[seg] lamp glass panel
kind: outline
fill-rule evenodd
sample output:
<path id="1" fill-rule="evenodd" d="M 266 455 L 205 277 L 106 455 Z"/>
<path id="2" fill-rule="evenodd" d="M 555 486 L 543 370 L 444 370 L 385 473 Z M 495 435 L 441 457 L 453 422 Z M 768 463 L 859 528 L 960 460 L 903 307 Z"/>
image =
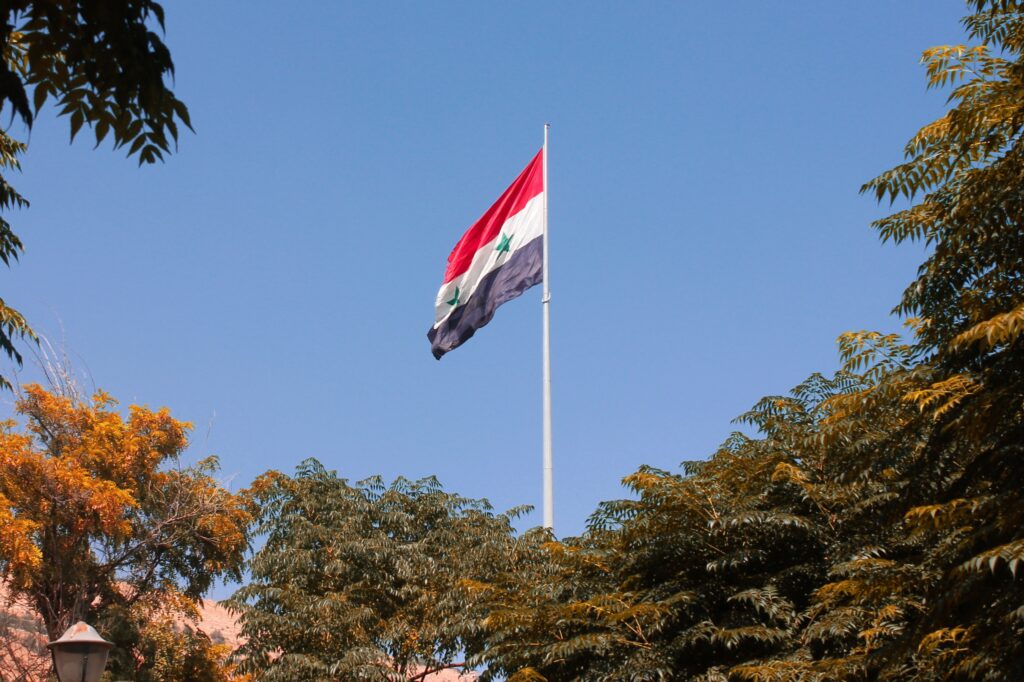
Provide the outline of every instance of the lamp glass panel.
<path id="1" fill-rule="evenodd" d="M 107 647 L 83 643 L 71 643 L 55 647 L 53 652 L 54 662 L 58 677 L 61 682 L 94 682 L 98 682 L 104 670 L 109 651 Z M 85 675 L 83 679 L 83 664 L 85 668 Z"/>

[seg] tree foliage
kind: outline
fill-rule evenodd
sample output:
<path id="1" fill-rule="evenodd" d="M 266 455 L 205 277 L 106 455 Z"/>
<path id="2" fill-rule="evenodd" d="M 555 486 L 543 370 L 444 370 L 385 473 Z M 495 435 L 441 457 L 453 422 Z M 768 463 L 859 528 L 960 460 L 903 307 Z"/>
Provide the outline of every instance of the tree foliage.
<path id="1" fill-rule="evenodd" d="M 5 179 L 10 170 L 20 170 L 19 156 L 25 151 L 25 145 L 8 136 L 6 132 L 0 131 L 0 258 L 6 266 L 10 266 L 12 260 L 17 260 L 23 249 L 23 244 L 3 215 L 12 209 L 27 207 L 29 202 L 17 192 Z M 6 304 L 0 297 L 0 348 L 7 357 L 19 365 L 22 363 L 22 357 L 15 344 L 18 339 L 36 340 L 36 335 L 20 312 Z M 11 381 L 0 373 L 0 389 L 11 389 Z"/>
<path id="2" fill-rule="evenodd" d="M 154 29 L 164 29 L 164 9 L 154 0 L 8 0 L 4 3 L 0 37 L 4 58 L 0 64 L 0 107 L 8 105 L 28 126 L 45 102 L 52 99 L 60 114 L 69 117 L 72 140 L 84 125 L 92 126 L 98 146 L 110 133 L 116 147 L 128 146 L 128 155 L 138 155 L 139 164 L 161 160 L 178 138 L 178 122 L 190 127 L 189 112 L 165 82 L 175 74 L 170 52 Z"/>
<path id="3" fill-rule="evenodd" d="M 431 672 L 462 666 L 462 653 L 479 648 L 479 624 L 466 617 L 464 581 L 485 581 L 500 573 L 506 556 L 515 547 L 510 514 L 492 514 L 487 503 L 444 492 L 435 478 L 412 481 L 400 478 L 387 486 L 378 476 L 352 484 L 312 459 L 302 463 L 293 478 L 272 471 L 256 481 L 251 492 L 262 514 L 260 530 L 267 540 L 250 563 L 251 581 L 227 602 L 239 614 L 245 643 L 240 650 L 241 668 L 264 680 L 420 680 Z"/>
<path id="4" fill-rule="evenodd" d="M 163 623 L 195 621 L 197 601 L 218 577 L 240 578 L 251 518 L 246 500 L 225 490 L 213 477 L 218 467 L 214 457 L 187 468 L 178 461 L 187 444 L 188 424 L 174 419 L 168 411 L 132 406 L 126 419 L 115 408 L 115 402 L 101 391 L 88 403 L 29 385 L 15 407 L 26 422 L 24 428 L 9 420 L 0 435 L 0 576 L 13 594 L 27 601 L 44 621 L 49 640 L 55 639 L 75 620 L 85 620 L 97 626 L 115 645 L 111 667 L 115 674 L 153 681 L 187 679 L 157 675 L 159 657 L 146 654 L 171 635 Z M 178 645 L 201 654 L 202 642 L 178 632 Z"/>
<path id="5" fill-rule="evenodd" d="M 237 673 L 236 666 L 230 660 L 232 653 L 230 645 L 214 643 L 206 633 L 193 626 L 194 606 L 191 602 L 176 603 L 166 601 L 150 611 L 139 611 L 135 620 L 126 620 L 138 630 L 137 643 L 132 652 L 135 660 L 133 681 L 138 682 L 242 682 L 250 678 Z"/>
<path id="6" fill-rule="evenodd" d="M 180 124 L 192 128 L 187 108 L 166 84 L 175 72 L 170 52 L 154 29 L 164 29 L 164 10 L 159 3 L 149 0 L 7 0 L 0 5 L 0 115 L 10 112 L 30 127 L 42 107 L 50 101 L 60 115 L 68 117 L 72 141 L 84 126 L 92 127 L 97 147 L 109 136 L 116 148 L 127 148 L 128 156 L 137 156 L 139 164 L 161 161 L 177 142 Z M 20 169 L 19 158 L 26 146 L 9 135 L 6 129 L 0 132 L 0 214 L 28 206 L 28 201 L 8 182 L 9 173 Z M 16 340 L 37 338 L 21 314 L 0 300 L 0 350 L 19 365 L 23 360 L 15 345 Z M 0 260 L 7 266 L 23 252 L 23 245 L 6 218 L 0 215 Z M 10 388 L 10 380 L 0 375 L 0 388 Z"/>

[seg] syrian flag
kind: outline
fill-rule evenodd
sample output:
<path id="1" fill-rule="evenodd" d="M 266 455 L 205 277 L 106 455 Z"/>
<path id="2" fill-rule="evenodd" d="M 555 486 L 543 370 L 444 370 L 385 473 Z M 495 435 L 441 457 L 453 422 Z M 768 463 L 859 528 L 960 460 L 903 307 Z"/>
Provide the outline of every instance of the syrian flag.
<path id="1" fill-rule="evenodd" d="M 466 231 L 449 256 L 447 269 L 435 303 L 435 323 L 428 333 L 434 357 L 438 359 L 471 338 L 477 330 L 489 322 L 500 305 L 519 296 L 526 290 L 542 281 L 543 261 L 544 197 L 543 148 L 495 203 Z"/>

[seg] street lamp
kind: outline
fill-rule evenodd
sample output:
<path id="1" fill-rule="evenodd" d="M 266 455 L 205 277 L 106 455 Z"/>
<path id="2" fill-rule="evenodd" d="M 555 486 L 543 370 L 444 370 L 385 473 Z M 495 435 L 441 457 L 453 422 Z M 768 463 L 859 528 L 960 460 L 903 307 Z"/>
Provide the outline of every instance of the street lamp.
<path id="1" fill-rule="evenodd" d="M 57 640 L 48 643 L 53 659 L 55 671 L 60 682 L 98 682 L 105 667 L 109 651 L 113 644 L 103 639 L 96 630 L 84 622 L 80 621 L 73 625 Z"/>

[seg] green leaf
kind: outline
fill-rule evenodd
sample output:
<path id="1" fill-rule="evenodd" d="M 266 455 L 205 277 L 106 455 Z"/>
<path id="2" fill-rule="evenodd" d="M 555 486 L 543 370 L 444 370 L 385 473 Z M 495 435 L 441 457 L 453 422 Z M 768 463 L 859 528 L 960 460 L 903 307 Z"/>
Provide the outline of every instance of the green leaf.
<path id="1" fill-rule="evenodd" d="M 70 121 L 71 140 L 72 142 L 81 128 L 84 122 L 84 115 L 81 109 L 77 109 L 72 113 Z"/>

